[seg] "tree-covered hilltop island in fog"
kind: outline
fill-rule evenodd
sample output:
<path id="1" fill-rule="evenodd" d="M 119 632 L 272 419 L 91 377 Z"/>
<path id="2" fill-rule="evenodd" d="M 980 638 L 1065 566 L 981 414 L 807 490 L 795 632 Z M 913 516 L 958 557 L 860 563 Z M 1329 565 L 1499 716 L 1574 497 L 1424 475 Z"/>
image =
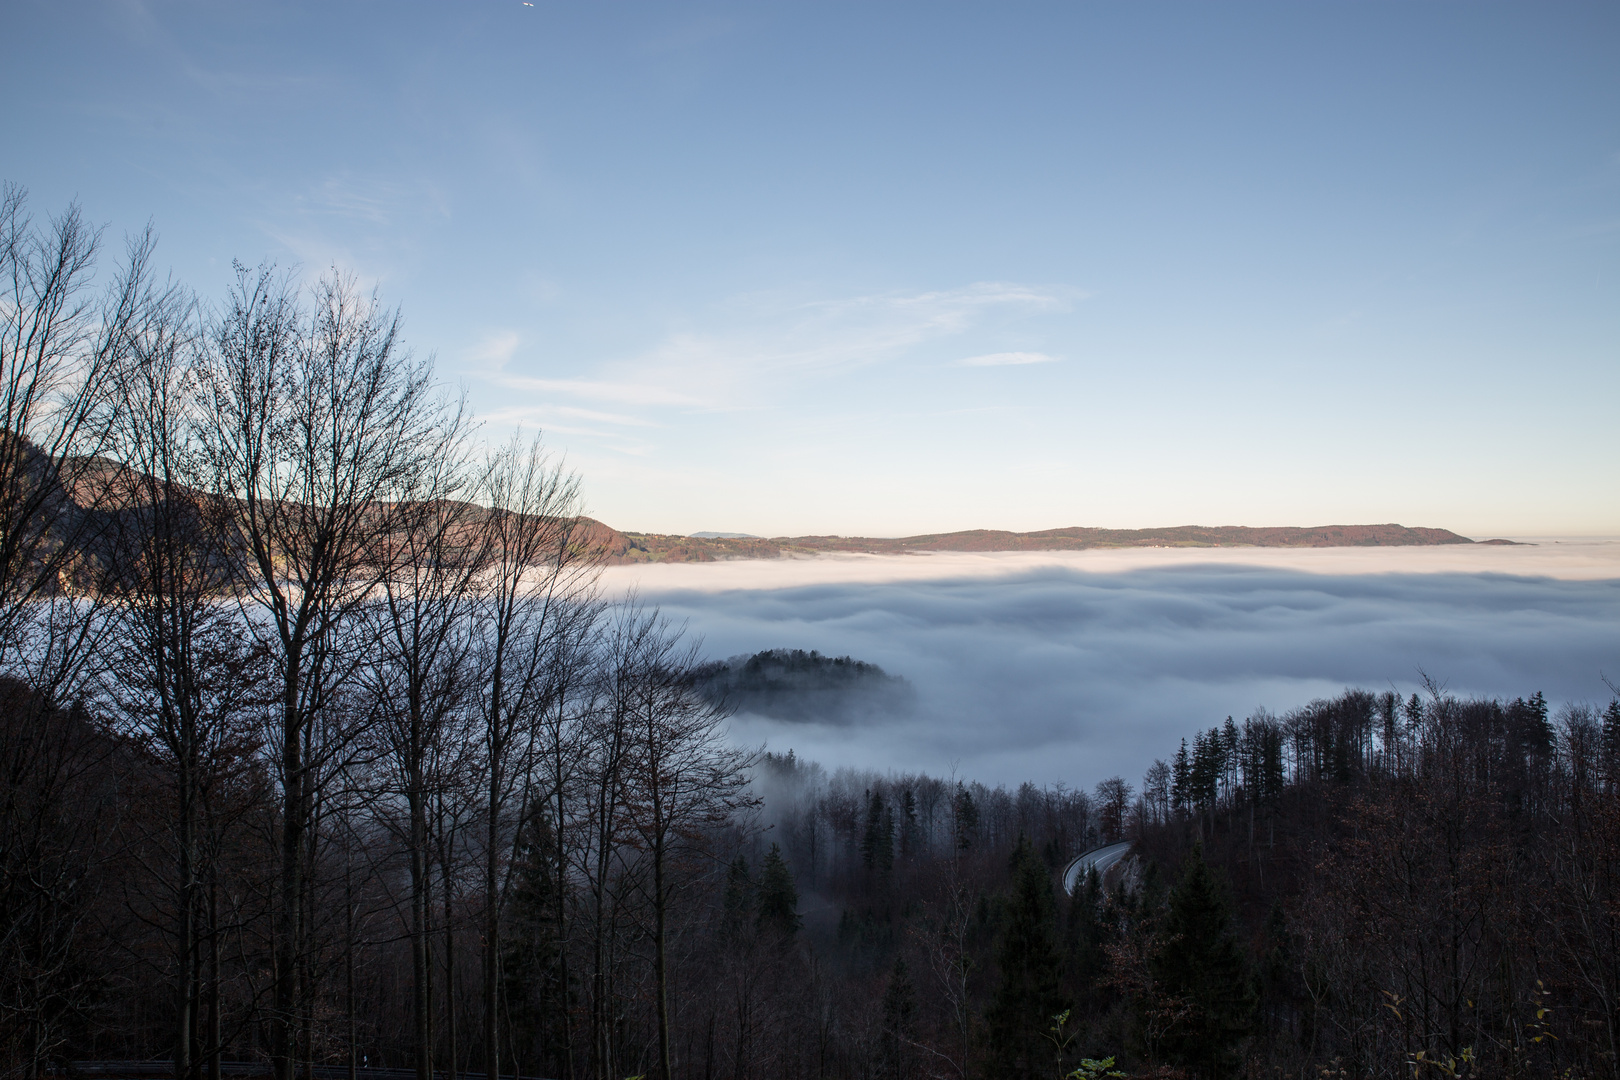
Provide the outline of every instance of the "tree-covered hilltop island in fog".
<path id="1" fill-rule="evenodd" d="M 704 664 L 693 672 L 695 687 L 710 701 L 736 710 L 788 721 L 848 724 L 878 715 L 906 714 L 915 707 L 916 691 L 906 679 L 886 673 L 880 666 L 848 657 L 831 657 L 800 649 L 773 649 Z"/>

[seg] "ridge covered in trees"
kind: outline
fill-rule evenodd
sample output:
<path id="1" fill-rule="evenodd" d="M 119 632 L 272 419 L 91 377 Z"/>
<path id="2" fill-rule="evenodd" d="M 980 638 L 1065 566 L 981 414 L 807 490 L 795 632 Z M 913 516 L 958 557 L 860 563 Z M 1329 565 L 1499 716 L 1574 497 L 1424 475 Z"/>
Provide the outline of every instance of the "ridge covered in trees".
<path id="1" fill-rule="evenodd" d="M 904 714 L 915 706 L 915 691 L 905 679 L 887 674 L 880 666 L 848 657 L 827 657 L 815 651 L 775 649 L 703 664 L 692 673 L 696 691 L 717 706 L 793 721 L 850 722 L 875 714 Z"/>
<path id="2" fill-rule="evenodd" d="M 972 530 L 894 538 L 827 536 L 761 537 L 689 536 L 613 531 L 606 541 L 610 561 L 622 564 L 648 562 L 703 562 L 730 559 L 771 559 L 827 553 L 896 554 L 911 552 L 981 552 L 1052 551 L 1142 547 L 1321 547 L 1424 546 L 1469 544 L 1512 545 L 1511 541 L 1499 539 L 1476 541 L 1444 529 L 1382 524 L 1302 527 L 1195 526 L 1144 529 L 1062 528 L 1021 533 L 1002 530 Z"/>

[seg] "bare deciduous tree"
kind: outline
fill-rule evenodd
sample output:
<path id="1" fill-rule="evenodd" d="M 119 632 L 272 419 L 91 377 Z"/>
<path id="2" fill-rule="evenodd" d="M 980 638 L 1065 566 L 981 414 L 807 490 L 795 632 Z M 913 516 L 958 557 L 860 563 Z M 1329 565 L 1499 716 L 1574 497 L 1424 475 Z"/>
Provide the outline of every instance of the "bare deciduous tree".
<path id="1" fill-rule="evenodd" d="M 292 1080 L 293 1026 L 301 1003 L 298 968 L 305 934 L 307 831 L 322 761 L 307 759 L 317 719 L 325 720 L 329 749 L 352 735 L 326 713 L 343 685 L 368 658 L 360 615 L 394 561 L 395 501 L 419 489 L 441 443 L 442 410 L 431 397 L 431 367 L 410 362 L 400 341 L 398 317 L 358 294 L 352 282 L 333 275 L 313 288 L 313 311 L 303 312 L 288 282 L 264 268 L 255 273 L 239 267 L 236 285 L 213 330 L 206 384 L 214 420 L 207 442 L 215 493 L 231 502 L 239 547 L 239 587 L 249 620 L 273 655 L 279 687 L 275 750 L 282 795 L 271 1051 L 277 1080 Z"/>
<path id="2" fill-rule="evenodd" d="M 145 274 L 153 243 L 149 232 L 130 243 L 128 262 L 99 299 L 90 292 L 101 232 L 87 224 L 76 204 L 41 229 L 27 216 L 25 191 L 9 185 L 0 190 L 0 667 L 22 676 L 50 698 L 59 698 L 80 673 L 94 643 L 98 590 L 93 580 L 100 519 L 96 514 L 108 476 L 98 455 L 106 448 L 110 411 L 109 393 L 125 354 L 131 324 L 153 305 Z"/>
<path id="3" fill-rule="evenodd" d="M 487 505 L 480 542 L 487 559 L 477 616 L 480 650 L 479 686 L 486 768 L 483 955 L 484 1059 L 487 1077 L 494 1080 L 499 1072 L 500 914 L 507 889 L 503 867 L 508 866 L 531 800 L 548 796 L 529 790 L 539 725 L 557 703 L 559 660 L 589 615 L 591 590 L 600 558 L 586 543 L 580 520 L 578 477 L 547 456 L 538 437 L 526 445 L 515 439 L 492 455 L 483 476 L 481 498 Z M 510 812 L 516 795 L 518 814 Z"/>
<path id="4" fill-rule="evenodd" d="M 679 633 L 654 612 L 643 615 L 632 608 L 627 616 L 645 622 L 634 673 L 624 680 L 619 704 L 628 714 L 629 751 L 623 780 L 629 819 L 649 863 L 650 880 L 643 883 L 651 904 L 655 1019 L 657 1031 L 656 1073 L 660 1080 L 673 1080 L 672 1039 L 669 1003 L 670 903 L 678 886 L 677 862 L 683 854 L 698 854 L 719 827 L 759 801 L 747 793 L 747 771 L 755 756 L 728 743 L 722 724 L 727 712 L 694 693 L 689 675 L 698 662 L 695 644 L 681 648 Z"/>
<path id="5" fill-rule="evenodd" d="M 169 853 L 175 995 L 174 1063 L 177 1080 L 195 1076 L 203 1058 L 217 1074 L 220 1036 L 218 985 L 204 985 L 204 943 L 217 950 L 217 929 L 207 919 L 205 888 L 212 869 L 206 864 L 208 808 L 249 759 L 263 680 L 262 651 L 251 646 L 229 597 L 222 527 L 227 519 L 217 497 L 198 487 L 197 333 L 192 302 L 184 294 L 173 288 L 153 297 L 128 330 L 129 361 L 119 376 L 120 402 L 107 442 L 120 467 L 109 470 L 106 595 L 115 603 L 113 646 L 107 650 L 110 695 L 123 731 L 134 738 L 167 780 L 173 804 L 158 844 Z M 206 990 L 209 1028 L 200 1026 Z"/>

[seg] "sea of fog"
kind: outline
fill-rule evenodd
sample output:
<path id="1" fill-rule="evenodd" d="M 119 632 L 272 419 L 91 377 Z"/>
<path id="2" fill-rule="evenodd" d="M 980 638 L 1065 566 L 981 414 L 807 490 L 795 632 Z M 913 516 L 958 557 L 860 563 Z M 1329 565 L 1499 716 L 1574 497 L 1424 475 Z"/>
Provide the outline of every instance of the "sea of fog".
<path id="1" fill-rule="evenodd" d="M 1340 549 L 1142 549 L 1090 552 L 852 556 L 612 568 L 604 583 L 613 594 L 634 591 L 701 640 L 704 655 L 718 659 L 770 648 L 797 648 L 872 661 L 915 685 L 917 706 L 908 714 L 867 716 L 851 722 L 787 722 L 743 714 L 731 719 L 734 739 L 838 766 L 957 774 L 990 782 L 1090 785 L 1115 773 L 1137 783 L 1148 765 L 1198 729 L 1265 708 L 1277 714 L 1347 687 L 1421 691 L 1422 672 L 1458 695 L 1526 695 L 1541 690 L 1554 703 L 1607 701 L 1603 675 L 1620 682 L 1620 540 L 1540 539 L 1533 546 Z"/>

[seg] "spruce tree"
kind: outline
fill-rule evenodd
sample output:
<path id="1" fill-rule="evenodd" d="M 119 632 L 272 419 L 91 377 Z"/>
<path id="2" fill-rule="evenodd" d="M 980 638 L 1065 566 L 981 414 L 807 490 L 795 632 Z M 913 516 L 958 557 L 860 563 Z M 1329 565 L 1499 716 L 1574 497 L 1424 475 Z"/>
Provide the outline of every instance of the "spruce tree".
<path id="1" fill-rule="evenodd" d="M 888 1080 L 907 1080 L 912 1074 L 912 1031 L 916 1009 L 915 991 L 903 958 L 897 956 L 882 1002 L 882 1026 L 880 1034 L 878 1075 Z"/>
<path id="2" fill-rule="evenodd" d="M 1611 792 L 1620 791 L 1620 696 L 1611 700 L 1603 716 L 1602 731 L 1601 769 L 1606 786 Z"/>
<path id="3" fill-rule="evenodd" d="M 760 932 L 790 938 L 800 927 L 800 919 L 796 911 L 798 898 L 791 871 L 781 854 L 778 844 L 774 843 L 762 861 L 758 893 L 758 906 L 757 925 Z"/>
<path id="4" fill-rule="evenodd" d="M 1234 932 L 1230 901 L 1204 859 L 1201 845 L 1195 845 L 1182 866 L 1180 880 L 1170 894 L 1162 944 L 1151 965 L 1160 992 L 1187 1007 L 1187 1015 L 1162 1038 L 1161 1047 L 1175 1063 L 1189 1067 L 1205 1078 L 1229 1076 L 1236 1066 L 1238 1046 L 1247 1034 L 1257 1001 L 1249 966 Z"/>
<path id="5" fill-rule="evenodd" d="M 864 864 L 868 871 L 874 871 L 880 874 L 885 873 L 893 867 L 893 818 L 880 793 L 872 790 L 869 795 L 866 822 L 861 848 Z"/>
<path id="6" fill-rule="evenodd" d="M 552 855 L 556 842 L 548 819 L 542 812 L 530 820 L 514 853 L 513 889 L 508 905 L 502 942 L 502 994 L 506 1003 L 508 1035 L 517 1057 L 532 1069 L 544 1069 L 556 1075 L 565 1075 L 567 1032 L 563 1022 L 570 1003 L 570 989 L 562 953 L 562 928 L 558 922 L 558 885 Z"/>
<path id="7" fill-rule="evenodd" d="M 970 847 L 978 824 L 979 816 L 978 809 L 969 791 L 959 783 L 953 801 L 954 825 L 958 849 L 966 850 Z"/>
<path id="8" fill-rule="evenodd" d="M 901 803 L 902 812 L 900 830 L 900 854 L 905 858 L 915 854 L 920 835 L 920 826 L 917 815 L 917 805 L 915 795 L 909 787 L 903 791 Z"/>
<path id="9" fill-rule="evenodd" d="M 1107 969 L 1107 956 L 1105 950 L 1107 927 L 1104 914 L 1105 894 L 1099 872 L 1093 866 L 1069 900 L 1066 931 L 1068 983 L 1077 999 L 1077 1005 L 1084 1010 L 1094 1003 L 1101 980 Z"/>
<path id="10" fill-rule="evenodd" d="M 1172 765 L 1172 801 L 1176 810 L 1186 814 L 1190 810 L 1192 795 L 1191 768 L 1186 738 L 1183 738 Z"/>
<path id="11" fill-rule="evenodd" d="M 1026 1080 L 1045 1075 L 1051 1063 L 1052 1047 L 1046 1037 L 1055 1016 L 1065 1010 L 1059 982 L 1061 959 L 1057 941 L 1055 907 L 1050 873 L 1035 854 L 1029 840 L 1021 836 L 1013 857 L 1013 887 L 1005 907 L 1005 915 L 998 951 L 999 983 L 986 1016 L 994 1076 L 1011 1080 Z"/>
<path id="12" fill-rule="evenodd" d="M 740 936 L 743 929 L 752 923 L 756 899 L 754 885 L 748 860 L 744 854 L 739 853 L 728 869 L 726 887 L 723 899 L 722 928 L 726 937 L 734 939 Z"/>

